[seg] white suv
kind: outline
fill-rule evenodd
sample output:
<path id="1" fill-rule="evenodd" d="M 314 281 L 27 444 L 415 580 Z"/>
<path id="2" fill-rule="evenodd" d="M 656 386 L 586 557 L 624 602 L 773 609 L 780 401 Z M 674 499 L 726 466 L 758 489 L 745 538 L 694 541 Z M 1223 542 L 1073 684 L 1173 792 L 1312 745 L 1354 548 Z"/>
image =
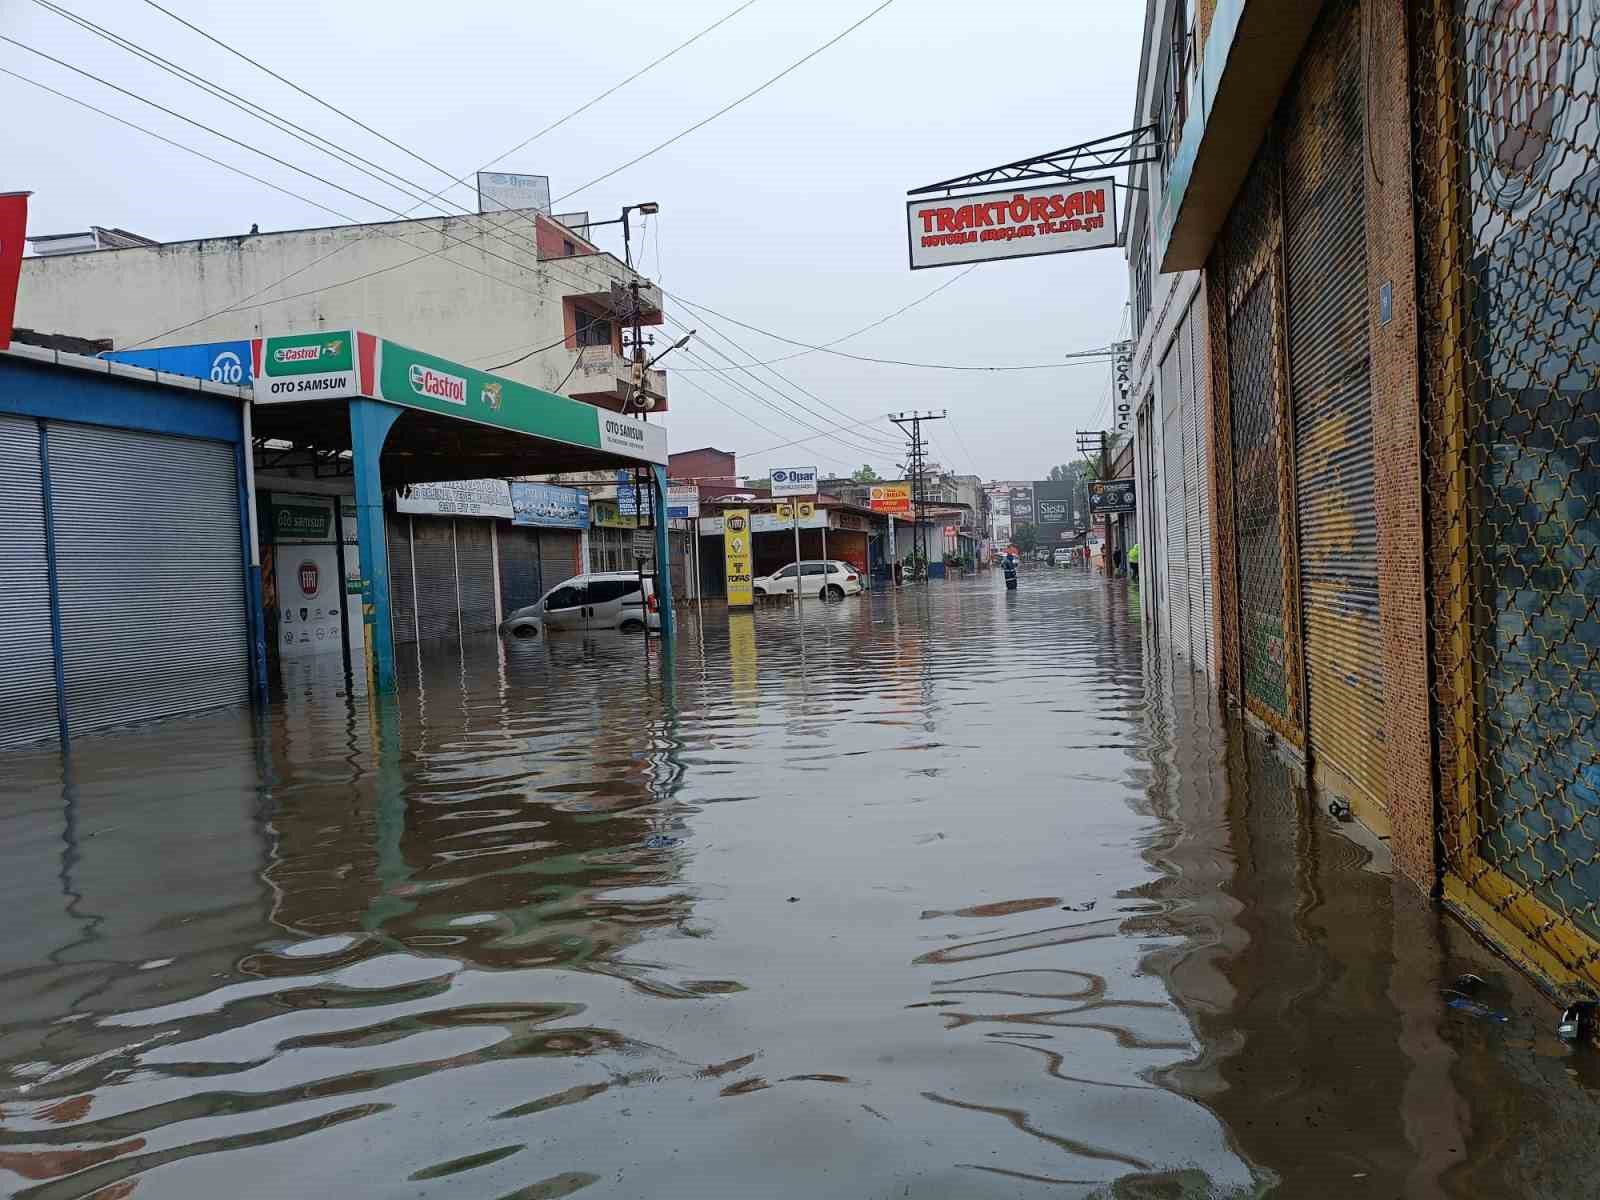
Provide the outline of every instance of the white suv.
<path id="1" fill-rule="evenodd" d="M 859 572 L 850 563 L 834 560 L 809 560 L 787 566 L 767 576 L 755 578 L 751 584 L 756 595 L 773 595 L 794 594 L 798 586 L 803 587 L 805 595 L 834 600 L 861 593 L 863 589 Z"/>

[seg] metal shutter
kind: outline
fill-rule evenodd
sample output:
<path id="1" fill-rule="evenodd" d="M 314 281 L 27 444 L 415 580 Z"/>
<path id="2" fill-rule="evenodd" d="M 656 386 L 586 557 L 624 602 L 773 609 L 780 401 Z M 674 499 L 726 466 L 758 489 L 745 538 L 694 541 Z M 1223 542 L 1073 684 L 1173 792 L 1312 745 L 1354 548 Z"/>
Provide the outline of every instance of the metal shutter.
<path id="1" fill-rule="evenodd" d="M 427 642 L 446 637 L 457 638 L 460 633 L 455 544 L 453 522 L 450 518 L 414 516 L 412 522 L 418 629 L 420 641 Z"/>
<path id="2" fill-rule="evenodd" d="M 250 690 L 249 651 L 235 447 L 226 444 L 53 422 L 47 428 L 69 729 L 72 735 L 129 722 L 150 720 L 246 701 Z"/>
<path id="3" fill-rule="evenodd" d="M 395 644 L 408 644 L 417 642 L 416 603 L 411 538 L 411 517 L 403 514 L 390 514 L 386 520 L 392 637 Z"/>
<path id="4" fill-rule="evenodd" d="M 464 635 L 492 630 L 497 626 L 493 536 L 490 522 L 485 520 L 457 519 L 455 525 L 457 571 L 461 609 L 461 627 Z"/>
<path id="5" fill-rule="evenodd" d="M 502 606 L 507 616 L 518 609 L 535 603 L 543 593 L 538 530 L 505 524 L 498 531 L 499 568 Z"/>
<path id="6" fill-rule="evenodd" d="M 581 535 L 575 531 L 543 530 L 539 534 L 540 559 L 542 578 L 546 589 L 582 573 L 579 564 L 581 545 Z"/>
<path id="7" fill-rule="evenodd" d="M 1164 584 L 1162 589 L 1167 608 L 1170 649 L 1186 658 L 1191 657 L 1185 513 L 1183 413 L 1179 342 L 1174 338 L 1160 364 L 1164 490 L 1162 519 L 1164 528 Z"/>
<path id="8" fill-rule="evenodd" d="M 57 737 L 57 698 L 49 603 L 49 588 L 38 428 L 34 420 L 0 416 L 0 708 L 0 747 Z"/>
<path id="9" fill-rule="evenodd" d="M 1361 36 L 1355 4 L 1335 5 L 1315 38 L 1286 111 L 1283 173 L 1287 339 L 1294 431 L 1300 583 L 1304 627 L 1309 734 L 1313 758 L 1330 764 L 1376 799 L 1384 797 L 1382 637 L 1379 622 L 1374 454 L 1369 351 Z"/>
<path id="10" fill-rule="evenodd" d="M 1183 324 L 1181 352 L 1188 369 L 1188 385 L 1184 390 L 1186 519 L 1191 642 L 1196 666 L 1209 674 L 1212 669 L 1213 619 L 1211 589 L 1210 514 L 1209 488 L 1210 470 L 1206 433 L 1210 422 L 1205 381 L 1208 369 L 1199 323 L 1206 317 L 1197 302 L 1192 302 Z"/>

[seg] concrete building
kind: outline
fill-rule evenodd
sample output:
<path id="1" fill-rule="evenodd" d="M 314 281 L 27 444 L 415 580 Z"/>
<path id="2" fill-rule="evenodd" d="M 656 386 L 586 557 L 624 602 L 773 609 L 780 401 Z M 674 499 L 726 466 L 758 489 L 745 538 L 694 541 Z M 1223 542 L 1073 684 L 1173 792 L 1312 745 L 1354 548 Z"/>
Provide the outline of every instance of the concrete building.
<path id="1" fill-rule="evenodd" d="M 1600 68 L 1583 49 L 1600 34 L 1595 7 L 1521 0 L 1469 7 L 1448 0 L 1202 1 L 1190 11 L 1150 0 L 1146 59 L 1170 54 L 1181 70 L 1141 72 L 1147 93 L 1159 94 L 1167 162 L 1149 173 L 1148 250 L 1156 277 L 1201 273 L 1187 312 L 1191 388 L 1203 398 L 1193 437 L 1209 524 L 1212 662 L 1221 691 L 1300 765 L 1322 804 L 1335 800 L 1389 839 L 1398 871 L 1444 900 L 1557 996 L 1591 993 L 1600 982 L 1600 632 L 1593 548 L 1600 543 L 1600 353 L 1590 332 L 1600 277 Z M 1156 452 L 1155 428 L 1141 438 L 1140 483 L 1173 526 L 1171 454 Z M 1156 589 L 1156 628 L 1194 630 L 1193 585 L 1187 623 L 1178 619 L 1175 586 Z M 1165 423 L 1160 332 L 1140 379 Z"/>
<path id="2" fill-rule="evenodd" d="M 1134 475 L 1139 499 L 1136 539 L 1141 549 L 1141 605 L 1160 651 L 1213 678 L 1216 674 L 1215 599 L 1207 442 L 1205 300 L 1201 270 L 1167 272 L 1158 268 L 1152 202 L 1165 185 L 1185 116 L 1184 107 L 1198 73 L 1194 0 L 1148 0 L 1132 124 L 1154 124 L 1168 134 L 1165 160 L 1131 168 L 1124 219 L 1133 341 L 1129 394 L 1133 412 Z"/>
<path id="3" fill-rule="evenodd" d="M 365 328 L 404 344 L 424 346 L 468 366 L 617 411 L 632 394 L 632 365 L 624 355 L 623 335 L 636 282 L 643 327 L 662 323 L 661 290 L 573 231 L 539 211 L 500 212 L 209 238 L 160 244 L 128 235 L 114 240 L 75 234 L 31 239 L 53 251 L 23 260 L 16 324 L 44 335 L 65 334 L 108 341 L 114 350 L 211 343 L 309 329 Z M 644 403 L 654 412 L 666 409 L 666 376 L 653 369 L 643 376 Z"/>

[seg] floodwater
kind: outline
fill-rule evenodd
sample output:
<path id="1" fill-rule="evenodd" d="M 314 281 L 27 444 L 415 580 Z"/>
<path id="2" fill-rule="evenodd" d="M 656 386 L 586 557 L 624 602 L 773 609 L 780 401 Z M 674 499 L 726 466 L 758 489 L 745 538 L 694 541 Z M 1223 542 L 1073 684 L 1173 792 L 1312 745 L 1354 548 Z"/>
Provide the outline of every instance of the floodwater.
<path id="1" fill-rule="evenodd" d="M 1008 596 L 995 576 L 806 607 L 803 642 L 791 610 L 691 618 L 672 661 L 620 634 L 435 650 L 410 663 L 398 698 L 372 707 L 314 672 L 292 676 L 270 714 L 226 713 L 82 741 L 72 752 L 9 755 L 0 770 L 0 1191 L 24 1197 L 785 1197 L 1594 1196 L 1600 1085 L 1592 1054 L 1553 1040 L 1554 1011 L 1469 937 L 1386 873 L 1382 843 L 1319 813 L 1268 747 L 1222 721 L 1189 674 L 1143 648 L 1130 591 L 1069 571 L 1032 573 Z M 1444 993 L 1467 969 L 1486 979 L 1469 1002 Z"/>

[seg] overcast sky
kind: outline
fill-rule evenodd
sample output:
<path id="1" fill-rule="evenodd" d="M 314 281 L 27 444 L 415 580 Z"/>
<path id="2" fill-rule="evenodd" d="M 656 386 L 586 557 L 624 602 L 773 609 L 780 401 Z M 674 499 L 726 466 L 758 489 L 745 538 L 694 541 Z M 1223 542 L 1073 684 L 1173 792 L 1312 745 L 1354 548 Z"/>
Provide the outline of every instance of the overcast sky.
<path id="1" fill-rule="evenodd" d="M 557 204 L 613 217 L 621 204 L 650 200 L 662 206 L 643 247 L 643 269 L 672 292 L 799 341 L 823 343 L 875 320 L 951 279 L 964 268 L 908 271 L 903 211 L 906 188 L 1126 129 L 1131 121 L 1142 3 L 1029 5 L 897 0 L 854 32 L 759 95 L 654 156 Z M 165 5 L 433 162 L 462 174 L 478 167 L 736 7 L 741 0 L 414 3 L 410 0 L 160 0 Z M 0 75 L 0 100 L 13 118 L 1 190 L 31 189 L 30 234 L 115 225 L 161 240 L 328 224 L 334 217 Z M 849 415 L 822 410 L 841 425 L 912 407 L 949 410 L 950 420 L 931 427 L 943 464 L 990 478 L 1036 478 L 1073 455 L 1074 431 L 1095 421 L 1108 397 L 1109 365 L 1004 373 L 913 370 L 808 353 L 775 369 Z M 501 164 L 501 170 L 548 174 L 559 197 L 715 111 L 857 21 L 881 0 L 758 0 L 702 40 Z M 983 264 L 917 308 L 837 348 L 885 358 L 980 365 L 1042 363 L 1115 340 L 1124 321 L 1127 273 L 1120 249 Z M 715 372 L 679 371 L 671 381 L 670 443 L 678 450 L 710 444 L 740 452 L 742 471 L 815 463 L 828 473 L 869 462 L 886 474 L 896 465 L 894 427 L 877 420 L 845 443 L 829 438 L 757 453 L 812 431 L 754 401 Z M 433 188 L 445 178 L 311 103 L 137 0 L 58 0 L 64 6 Z M 0 0 L 0 30 L 243 138 L 260 140 L 265 128 L 26 0 Z M 5 43 L 0 63 L 367 220 L 390 216 L 221 143 Z M 284 156 L 391 204 L 398 197 L 292 141 L 269 143 Z M 668 317 L 702 327 L 700 354 L 716 367 L 740 352 L 669 300 Z M 796 348 L 717 321 L 742 348 L 764 360 Z M 701 395 L 688 378 L 785 436 L 778 438 Z M 786 412 L 782 397 L 735 376 Z M 662 366 L 696 366 L 680 354 Z"/>

